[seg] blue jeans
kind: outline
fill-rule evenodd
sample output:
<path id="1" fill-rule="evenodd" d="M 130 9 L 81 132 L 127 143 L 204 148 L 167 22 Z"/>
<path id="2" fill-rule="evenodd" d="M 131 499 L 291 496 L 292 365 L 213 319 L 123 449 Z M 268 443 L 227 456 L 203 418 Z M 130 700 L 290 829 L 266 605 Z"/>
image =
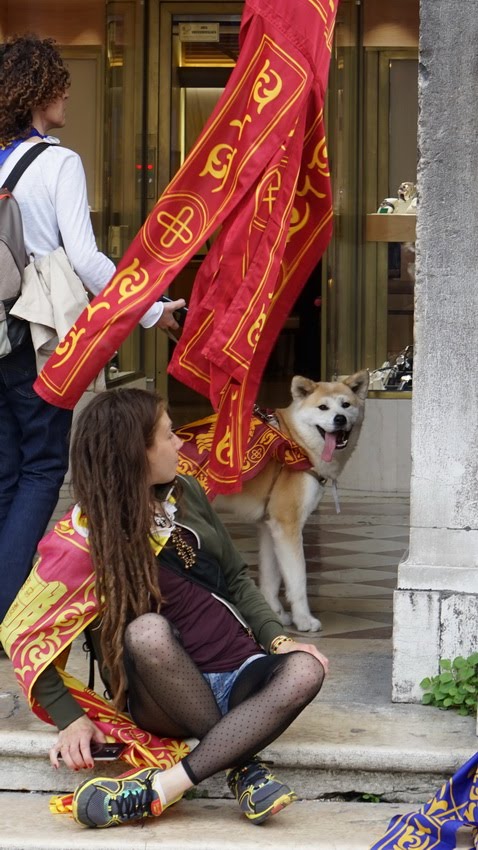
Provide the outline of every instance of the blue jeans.
<path id="1" fill-rule="evenodd" d="M 264 657 L 265 653 L 257 653 L 245 660 L 240 667 L 234 670 L 225 672 L 221 672 L 203 673 L 203 676 L 209 684 L 212 690 L 217 703 L 222 715 L 225 715 L 229 709 L 229 698 L 234 684 L 239 675 L 250 663 L 258 658 Z"/>
<path id="2" fill-rule="evenodd" d="M 68 444 L 73 412 L 60 409 L 45 402 L 33 391 L 33 384 L 36 378 L 36 365 L 33 347 L 30 341 L 25 347 L 0 359 L 0 623 L 30 571 L 37 547 L 57 503 L 60 488 L 68 467 Z"/>

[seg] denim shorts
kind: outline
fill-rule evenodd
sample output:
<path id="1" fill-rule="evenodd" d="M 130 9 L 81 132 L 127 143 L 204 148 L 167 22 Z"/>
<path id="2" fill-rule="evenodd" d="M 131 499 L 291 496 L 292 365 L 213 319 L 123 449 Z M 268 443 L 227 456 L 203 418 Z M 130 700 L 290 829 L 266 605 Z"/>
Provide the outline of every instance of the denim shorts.
<path id="1" fill-rule="evenodd" d="M 258 653 L 251 656 L 244 661 L 240 667 L 232 671 L 221 672 L 203 673 L 203 676 L 209 684 L 211 688 L 222 715 L 226 714 L 228 710 L 230 693 L 235 682 L 240 673 L 253 661 L 259 658 L 264 657 L 265 653 Z"/>

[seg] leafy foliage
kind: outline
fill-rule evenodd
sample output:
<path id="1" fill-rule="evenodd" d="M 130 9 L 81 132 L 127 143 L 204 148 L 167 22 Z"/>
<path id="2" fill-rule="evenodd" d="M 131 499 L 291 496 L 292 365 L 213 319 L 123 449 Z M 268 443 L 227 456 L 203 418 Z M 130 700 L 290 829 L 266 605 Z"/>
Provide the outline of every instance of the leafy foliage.
<path id="1" fill-rule="evenodd" d="M 476 715 L 478 695 L 478 651 L 466 658 L 459 656 L 452 661 L 445 659 L 440 660 L 440 673 L 433 677 L 423 679 L 420 685 L 425 692 L 422 698 L 422 704 L 435 706 L 443 710 L 454 709 L 461 715 Z"/>

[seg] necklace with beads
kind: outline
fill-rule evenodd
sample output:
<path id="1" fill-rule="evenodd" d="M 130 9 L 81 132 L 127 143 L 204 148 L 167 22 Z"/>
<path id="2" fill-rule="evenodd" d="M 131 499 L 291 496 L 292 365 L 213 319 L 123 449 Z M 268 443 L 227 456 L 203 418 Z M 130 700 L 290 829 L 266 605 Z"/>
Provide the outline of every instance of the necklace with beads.
<path id="1" fill-rule="evenodd" d="M 154 509 L 153 516 L 153 521 L 156 528 L 170 532 L 169 537 L 179 557 L 183 562 L 186 569 L 190 569 L 196 562 L 196 553 L 192 546 L 183 538 L 179 529 L 174 523 L 173 516 L 169 516 L 161 511 Z"/>
<path id="2" fill-rule="evenodd" d="M 175 526 L 172 531 L 170 539 L 174 546 L 179 557 L 184 562 L 185 569 L 189 570 L 196 562 L 196 553 L 192 546 L 183 538 L 179 529 Z"/>

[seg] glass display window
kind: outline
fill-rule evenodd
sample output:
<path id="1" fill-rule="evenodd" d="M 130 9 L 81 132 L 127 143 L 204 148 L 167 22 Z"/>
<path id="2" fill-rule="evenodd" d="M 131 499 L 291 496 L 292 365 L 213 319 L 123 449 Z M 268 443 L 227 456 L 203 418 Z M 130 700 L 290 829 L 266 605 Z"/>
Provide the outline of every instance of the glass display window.
<path id="1" fill-rule="evenodd" d="M 364 74 L 364 195 L 363 308 L 363 362 L 372 372 L 372 388 L 386 392 L 409 391 L 412 386 L 411 371 L 405 382 L 397 380 L 398 367 L 411 355 L 413 344 L 413 322 L 415 267 L 415 238 L 417 203 L 416 191 L 417 159 L 418 89 L 418 59 L 416 51 L 408 49 L 371 49 L 365 51 Z"/>

